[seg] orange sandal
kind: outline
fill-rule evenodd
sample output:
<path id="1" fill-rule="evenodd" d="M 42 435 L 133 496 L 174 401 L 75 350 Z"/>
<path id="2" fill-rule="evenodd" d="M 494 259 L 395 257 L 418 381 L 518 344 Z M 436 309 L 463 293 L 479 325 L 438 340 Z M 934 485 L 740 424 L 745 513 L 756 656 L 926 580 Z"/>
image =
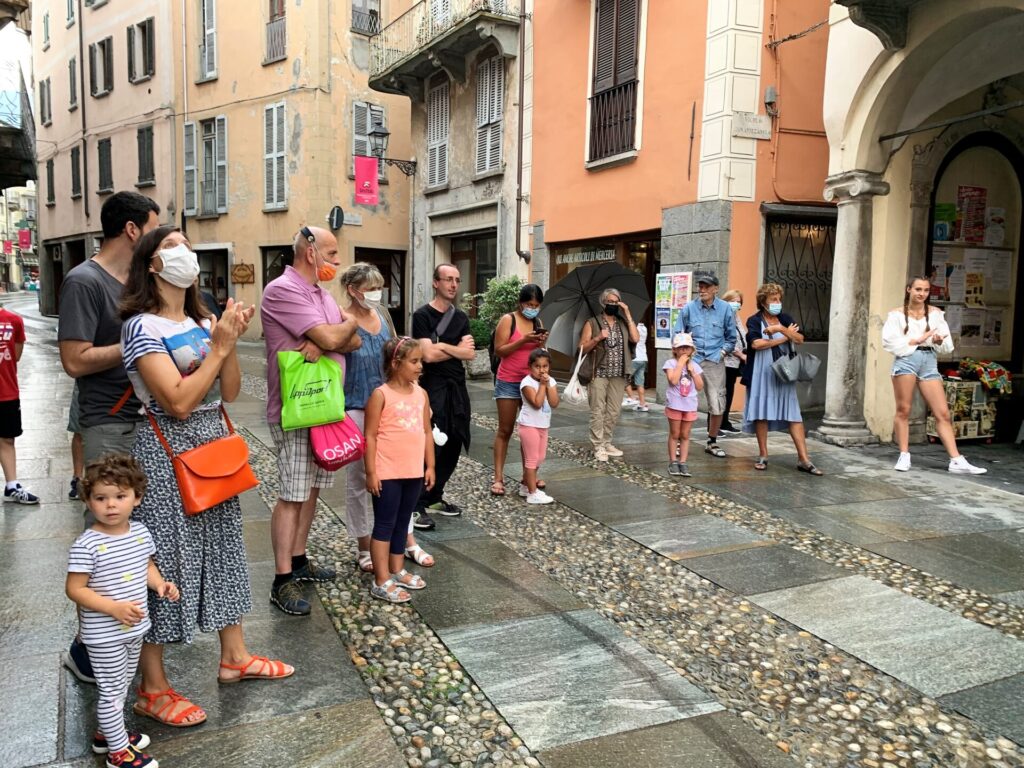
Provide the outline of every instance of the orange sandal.
<path id="1" fill-rule="evenodd" d="M 288 678 L 295 672 L 294 668 L 278 660 L 271 660 L 266 657 L 256 655 L 252 655 L 247 662 L 239 665 L 234 665 L 221 662 L 220 668 L 239 671 L 239 676 L 232 678 L 223 678 L 218 675 L 218 682 L 222 684 L 231 684 L 250 679 L 259 679 L 268 680 Z M 249 672 L 245 671 L 255 662 L 259 662 L 260 666 L 258 672 Z"/>
<path id="2" fill-rule="evenodd" d="M 188 700 L 171 688 L 155 693 L 147 693 L 140 687 L 137 692 L 139 697 L 146 700 L 147 704 L 143 705 L 140 701 L 136 701 L 133 706 L 133 710 L 136 715 L 150 718 L 169 726 L 179 728 L 184 728 L 198 725 L 206 721 L 207 717 L 204 711 L 198 705 L 192 704 L 173 716 L 164 716 L 180 702 Z M 170 700 L 154 712 L 155 700 L 166 695 Z M 195 720 L 187 720 L 189 716 L 197 711 L 203 713 L 203 718 Z"/>

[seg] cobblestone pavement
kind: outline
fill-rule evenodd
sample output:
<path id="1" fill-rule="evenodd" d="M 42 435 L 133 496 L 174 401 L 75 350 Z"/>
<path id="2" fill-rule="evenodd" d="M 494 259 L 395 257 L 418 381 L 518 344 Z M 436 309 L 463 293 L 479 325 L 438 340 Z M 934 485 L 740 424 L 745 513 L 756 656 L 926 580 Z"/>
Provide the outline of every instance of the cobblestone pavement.
<path id="1" fill-rule="evenodd" d="M 493 407 L 488 386 L 471 384 L 475 415 L 474 445 L 446 494 L 466 511 L 462 518 L 438 518 L 437 530 L 417 536 L 439 561 L 433 569 L 416 569 L 429 583 L 407 606 L 371 601 L 344 528 L 344 487 L 325 490 L 309 544 L 312 556 L 340 568 L 337 582 L 318 586 L 313 617 L 295 620 L 272 611 L 265 599 L 272 575 L 268 508 L 276 493 L 271 439 L 262 416 L 265 393 L 261 347 L 243 344 L 244 394 L 229 410 L 252 446 L 252 462 L 264 485 L 242 498 L 256 610 L 245 625 L 253 647 L 297 662 L 299 673 L 283 684 L 220 692 L 214 684 L 214 638 L 168 652 L 176 685 L 209 710 L 210 722 L 191 732 L 152 728 L 153 752 L 164 765 L 497 766 L 599 767 L 638 764 L 703 768 L 765 766 L 1024 766 L 1024 643 L 1020 639 L 1024 581 L 1024 500 L 1011 492 L 926 470 L 893 480 L 884 455 L 811 446 L 826 479 L 798 475 L 787 441 L 773 439 L 770 472 L 752 472 L 750 439 L 725 440 L 726 461 L 704 456 L 694 442 L 691 486 L 664 477 L 664 421 L 660 414 L 624 414 L 617 439 L 625 459 L 598 465 L 584 448 L 586 412 L 560 408 L 543 474 L 558 505 L 530 508 L 517 498 L 489 495 Z M 81 523 L 77 506 L 62 501 L 70 468 L 63 425 L 70 383 L 60 372 L 50 321 L 28 315 L 30 341 L 21 379 L 29 382 L 33 411 L 45 415 L 19 442 L 22 476 L 45 500 L 38 509 L 4 508 L 0 566 L 12 588 L 0 603 L 0 677 L 8 694 L 0 703 L 10 735 L 0 749 L 0 765 L 96 765 L 87 754 L 93 692 L 61 671 L 58 655 L 73 631 L 74 615 L 62 593 L 64 554 Z M 505 473 L 511 490 L 520 470 L 514 441 Z"/>

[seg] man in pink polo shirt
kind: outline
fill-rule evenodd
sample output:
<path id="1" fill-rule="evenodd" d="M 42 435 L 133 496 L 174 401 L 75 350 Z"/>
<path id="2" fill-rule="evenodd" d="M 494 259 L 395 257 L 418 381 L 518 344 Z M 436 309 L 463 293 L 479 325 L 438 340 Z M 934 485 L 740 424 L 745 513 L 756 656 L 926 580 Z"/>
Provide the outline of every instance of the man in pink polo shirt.
<path id="1" fill-rule="evenodd" d="M 267 419 L 278 453 L 279 497 L 272 514 L 271 533 L 275 559 L 275 577 L 270 596 L 271 603 L 290 615 L 309 615 L 310 603 L 304 598 L 299 582 L 333 580 L 334 570 L 311 563 L 306 556 L 306 545 L 320 489 L 333 486 L 333 475 L 315 464 L 309 444 L 309 429 L 283 431 L 281 427 L 281 396 L 277 352 L 298 349 L 311 361 L 327 353 L 345 369 L 343 353 L 358 348 L 360 344 L 355 317 L 345 318 L 333 297 L 317 283 L 334 280 L 339 262 L 338 242 L 332 233 L 319 227 L 303 227 L 294 242 L 294 263 L 264 288 L 260 311 L 267 352 Z"/>

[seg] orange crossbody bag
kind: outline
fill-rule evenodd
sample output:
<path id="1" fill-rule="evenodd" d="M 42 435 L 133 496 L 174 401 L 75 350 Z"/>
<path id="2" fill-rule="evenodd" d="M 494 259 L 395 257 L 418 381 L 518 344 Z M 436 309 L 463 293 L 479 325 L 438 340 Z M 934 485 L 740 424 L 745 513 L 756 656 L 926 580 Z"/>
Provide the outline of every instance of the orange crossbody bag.
<path id="1" fill-rule="evenodd" d="M 150 412 L 145 410 L 155 433 L 171 460 L 186 515 L 194 516 L 260 484 L 248 463 L 249 451 L 244 439 L 236 432 L 222 404 L 220 408 L 229 432 L 227 436 L 223 437 L 176 455 Z"/>

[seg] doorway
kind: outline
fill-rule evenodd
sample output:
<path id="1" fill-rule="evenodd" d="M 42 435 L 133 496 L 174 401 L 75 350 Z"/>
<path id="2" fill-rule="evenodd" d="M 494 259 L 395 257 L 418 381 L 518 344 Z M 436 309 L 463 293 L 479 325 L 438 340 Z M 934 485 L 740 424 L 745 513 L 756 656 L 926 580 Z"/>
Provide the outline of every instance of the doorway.
<path id="1" fill-rule="evenodd" d="M 370 248 L 356 247 L 354 253 L 355 261 L 369 263 L 376 267 L 384 279 L 382 305 L 387 307 L 396 331 L 403 336 L 406 332 L 406 318 L 407 310 L 405 285 L 406 265 L 406 252 L 402 251 Z"/>

